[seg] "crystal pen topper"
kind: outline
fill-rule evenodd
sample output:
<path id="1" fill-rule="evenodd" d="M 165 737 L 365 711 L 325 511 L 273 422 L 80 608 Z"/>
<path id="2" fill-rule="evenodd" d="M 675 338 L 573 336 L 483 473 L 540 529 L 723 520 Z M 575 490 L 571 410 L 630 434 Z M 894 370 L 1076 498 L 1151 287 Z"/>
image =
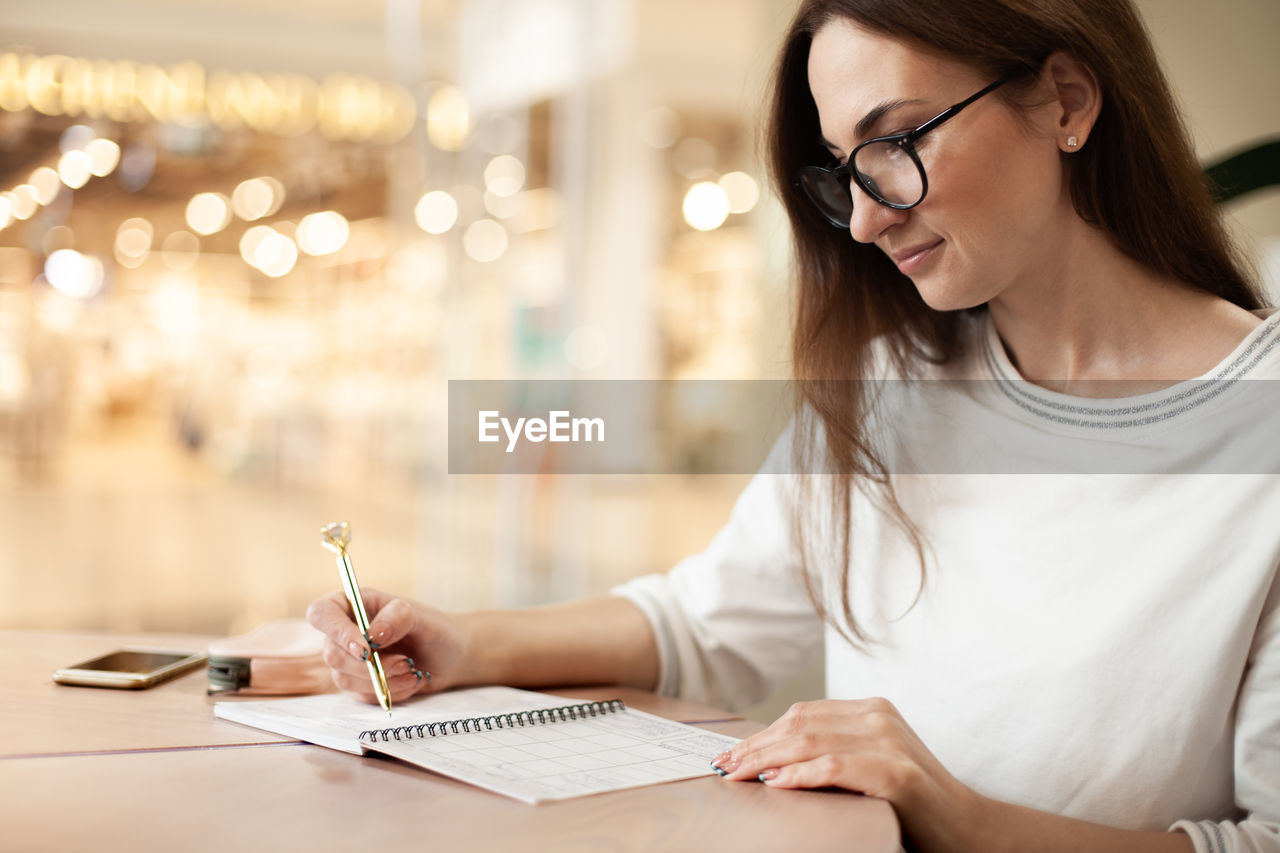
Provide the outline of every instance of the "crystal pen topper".
<path id="1" fill-rule="evenodd" d="M 351 608 L 354 619 L 370 649 L 370 653 L 366 662 L 378 701 L 382 708 L 391 714 L 391 700 L 384 670 L 379 655 L 369 638 L 369 621 L 349 555 L 346 549 L 351 539 L 351 529 L 347 522 L 337 522 L 326 525 L 322 530 L 322 545 L 336 554 L 344 591 Z"/>

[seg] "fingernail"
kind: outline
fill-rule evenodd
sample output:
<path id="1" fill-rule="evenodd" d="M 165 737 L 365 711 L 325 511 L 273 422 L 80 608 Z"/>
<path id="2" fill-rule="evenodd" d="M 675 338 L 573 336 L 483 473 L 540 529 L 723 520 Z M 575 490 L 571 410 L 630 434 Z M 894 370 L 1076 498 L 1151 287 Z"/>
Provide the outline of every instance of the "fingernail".
<path id="1" fill-rule="evenodd" d="M 730 757 L 720 765 L 726 775 L 732 773 L 738 769 L 740 762 L 732 757 Z"/>
<path id="2" fill-rule="evenodd" d="M 412 672 L 416 677 L 419 683 L 422 683 L 424 680 L 424 673 L 416 669 L 413 669 Z"/>
<path id="3" fill-rule="evenodd" d="M 375 650 L 380 650 L 382 646 L 379 642 L 374 641 L 366 636 L 366 638 L 370 647 Z"/>
<path id="4" fill-rule="evenodd" d="M 432 674 L 428 671 L 425 671 L 421 673 L 425 678 L 426 682 L 430 682 L 432 678 Z"/>
<path id="5" fill-rule="evenodd" d="M 721 753 L 711 760 L 712 767 L 714 767 L 719 765 L 730 758 L 730 752 L 726 751 Z"/>
<path id="6" fill-rule="evenodd" d="M 722 769 L 713 762 L 711 765 L 712 769 L 721 777 L 728 775 L 726 771 Z"/>
<path id="7" fill-rule="evenodd" d="M 361 657 L 362 661 L 366 662 L 369 660 L 370 652 L 368 649 L 361 649 Z"/>
<path id="8" fill-rule="evenodd" d="M 775 768 L 773 769 L 768 769 L 761 772 L 758 776 L 759 781 L 766 782 L 777 777 L 779 771 Z"/>
<path id="9" fill-rule="evenodd" d="M 410 671 L 417 673 L 416 665 L 413 659 L 409 657 L 406 657 L 406 662 Z"/>
<path id="10" fill-rule="evenodd" d="M 349 650 L 353 656 L 361 658 L 363 660 L 367 660 L 367 650 L 358 643 L 354 641 L 351 641 L 348 646 Z"/>

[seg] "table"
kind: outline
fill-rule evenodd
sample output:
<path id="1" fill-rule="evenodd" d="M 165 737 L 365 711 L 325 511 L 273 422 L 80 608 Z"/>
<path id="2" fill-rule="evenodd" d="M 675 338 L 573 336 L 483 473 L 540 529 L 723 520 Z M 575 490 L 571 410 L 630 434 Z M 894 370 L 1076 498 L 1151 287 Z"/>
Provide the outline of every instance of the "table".
<path id="1" fill-rule="evenodd" d="M 426 849 L 435 851 L 832 850 L 892 853 L 899 850 L 899 826 L 887 802 L 840 791 L 782 791 L 751 783 L 729 783 L 715 776 L 531 806 L 385 758 L 352 756 L 214 719 L 203 670 L 141 692 L 54 685 L 52 670 L 127 644 L 202 649 L 211 641 L 208 636 L 0 632 L 0 848 L 17 853 L 52 851 L 215 851 L 249 849 L 394 853 Z M 619 697 L 633 707 L 738 737 L 762 727 L 715 708 L 618 687 L 548 688 L 548 692 L 585 699 Z"/>

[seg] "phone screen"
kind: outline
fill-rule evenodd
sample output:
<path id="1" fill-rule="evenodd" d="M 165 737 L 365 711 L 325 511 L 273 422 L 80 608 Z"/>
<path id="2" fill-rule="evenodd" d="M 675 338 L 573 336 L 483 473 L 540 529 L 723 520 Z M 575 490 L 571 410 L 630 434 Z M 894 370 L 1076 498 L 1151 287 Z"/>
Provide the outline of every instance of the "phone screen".
<path id="1" fill-rule="evenodd" d="M 147 673 L 186 659 L 190 655 L 152 652 L 130 651 L 117 651 L 77 665 L 73 669 L 134 673 Z"/>

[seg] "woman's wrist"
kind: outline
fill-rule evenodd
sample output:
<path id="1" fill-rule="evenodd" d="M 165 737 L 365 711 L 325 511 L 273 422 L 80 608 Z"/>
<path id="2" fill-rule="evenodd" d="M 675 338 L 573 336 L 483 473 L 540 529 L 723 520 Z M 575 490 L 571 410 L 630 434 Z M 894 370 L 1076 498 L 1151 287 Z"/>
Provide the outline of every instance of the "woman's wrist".
<path id="1" fill-rule="evenodd" d="M 999 810 L 1004 804 L 983 796 L 952 778 L 946 790 L 938 788 L 919 792 L 912 807 L 899 809 L 899 817 L 904 833 L 910 837 L 918 849 L 933 853 L 1006 853 L 1007 839 L 1000 831 Z M 912 820 L 912 816 L 920 816 L 920 821 Z"/>
<path id="2" fill-rule="evenodd" d="M 475 611 L 453 615 L 460 634 L 461 652 L 453 685 L 457 686 L 512 683 L 506 668 L 510 657 L 504 653 L 506 644 L 500 626 L 489 612 Z"/>
<path id="3" fill-rule="evenodd" d="M 966 793 L 959 806 L 959 818 L 954 832 L 957 851 L 981 851 L 985 853 L 1011 853 L 1009 836 L 1003 830 L 1001 811 L 1006 804 L 982 795 L 966 787 Z"/>

